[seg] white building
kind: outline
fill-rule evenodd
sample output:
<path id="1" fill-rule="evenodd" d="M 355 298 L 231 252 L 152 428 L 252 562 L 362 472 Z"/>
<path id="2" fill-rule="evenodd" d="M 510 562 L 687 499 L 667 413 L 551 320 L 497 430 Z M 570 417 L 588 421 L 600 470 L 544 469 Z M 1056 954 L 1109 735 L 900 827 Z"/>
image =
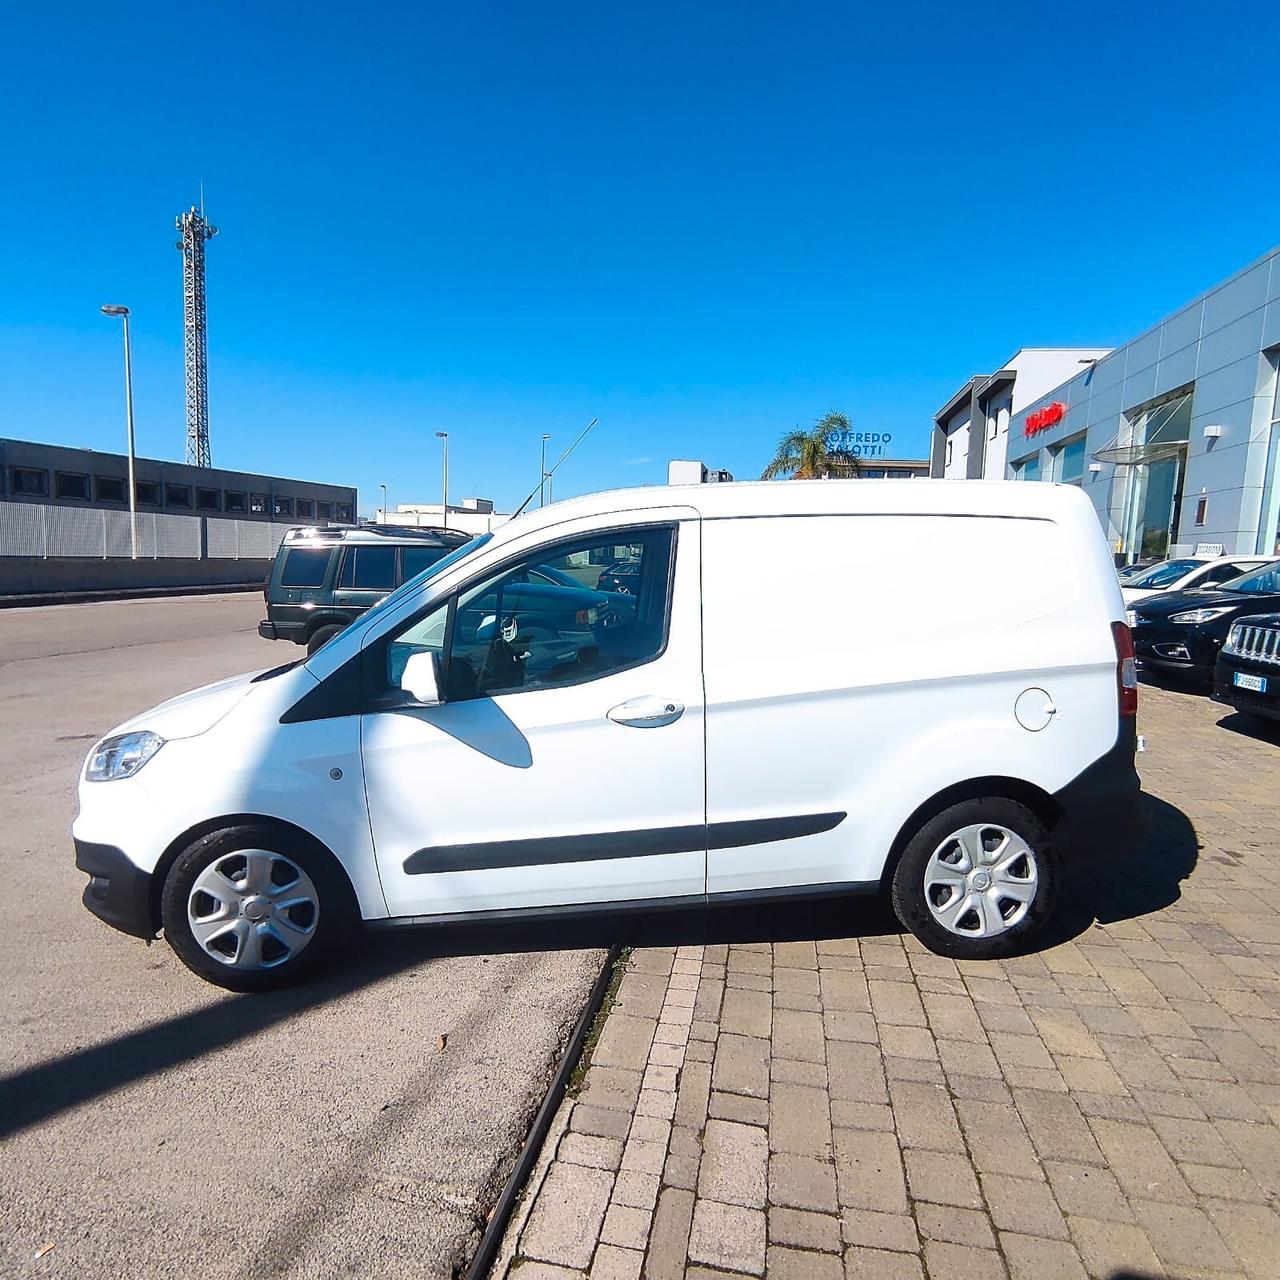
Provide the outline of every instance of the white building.
<path id="1" fill-rule="evenodd" d="M 972 376 L 935 415 L 929 474 L 935 478 L 1005 478 L 1010 417 L 1080 371 L 1111 353 L 1109 348 L 1021 348 L 993 374 Z"/>
<path id="2" fill-rule="evenodd" d="M 491 531 L 511 518 L 510 514 L 496 513 L 491 499 L 470 497 L 462 499 L 459 504 L 450 503 L 446 513 L 442 504 L 398 504 L 394 510 L 378 509 L 375 518 L 376 523 L 417 527 L 446 527 L 474 535 Z"/>
<path id="3" fill-rule="evenodd" d="M 976 405 L 984 392 L 971 381 L 937 416 L 931 475 L 986 476 L 1076 484 L 1090 497 L 1119 560 L 1129 561 L 1192 553 L 1197 546 L 1219 548 L 1226 554 L 1280 554 L 1280 249 L 1276 249 L 1194 300 L 1157 325 L 1110 353 L 1078 353 L 1089 364 L 1059 365 L 1060 378 L 1014 400 L 1005 430 L 997 430 L 992 466 L 974 457 L 974 432 L 961 432 L 963 411 Z"/>

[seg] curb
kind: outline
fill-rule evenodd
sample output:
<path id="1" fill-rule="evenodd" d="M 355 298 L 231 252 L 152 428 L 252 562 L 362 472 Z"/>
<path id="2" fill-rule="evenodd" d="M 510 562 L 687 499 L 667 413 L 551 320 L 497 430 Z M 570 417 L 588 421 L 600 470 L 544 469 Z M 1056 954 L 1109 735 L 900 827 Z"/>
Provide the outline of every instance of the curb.
<path id="1" fill-rule="evenodd" d="M 472 1262 L 464 1274 L 464 1280 L 485 1280 L 497 1257 L 509 1223 L 524 1188 L 540 1157 L 546 1137 L 580 1058 L 586 1038 L 601 1007 L 622 947 L 615 943 L 609 950 L 538 1111 L 511 1173 L 489 1219 Z"/>
<path id="2" fill-rule="evenodd" d="M 37 607 L 70 604 L 162 598 L 225 593 L 261 592 L 262 584 L 260 579 L 245 583 L 205 584 L 182 586 L 109 590 L 91 590 L 25 594 L 21 595 L 0 595 L 0 609 Z"/>

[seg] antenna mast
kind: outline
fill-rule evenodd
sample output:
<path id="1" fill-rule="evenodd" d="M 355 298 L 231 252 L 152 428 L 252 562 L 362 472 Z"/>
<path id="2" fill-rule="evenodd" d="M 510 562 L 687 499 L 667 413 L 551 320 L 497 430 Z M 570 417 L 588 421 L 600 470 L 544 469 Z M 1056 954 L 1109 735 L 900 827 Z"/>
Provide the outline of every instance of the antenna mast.
<path id="1" fill-rule="evenodd" d="M 217 235 L 217 228 L 208 224 L 203 216 L 203 191 L 201 209 L 192 208 L 177 217 L 176 225 L 183 235 L 178 245 L 183 257 L 185 380 L 187 439 L 186 463 L 206 468 L 211 466 L 208 412 L 206 304 L 205 293 L 205 242 Z"/>

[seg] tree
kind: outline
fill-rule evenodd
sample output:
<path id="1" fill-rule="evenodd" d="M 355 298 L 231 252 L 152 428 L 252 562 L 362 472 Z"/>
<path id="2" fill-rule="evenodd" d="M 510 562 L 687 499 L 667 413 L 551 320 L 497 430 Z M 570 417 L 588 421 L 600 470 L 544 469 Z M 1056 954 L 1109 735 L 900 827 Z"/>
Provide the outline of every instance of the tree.
<path id="1" fill-rule="evenodd" d="M 796 429 L 784 435 L 778 443 L 776 454 L 761 474 L 761 479 L 826 479 L 836 477 L 856 478 L 861 470 L 858 458 L 846 450 L 832 446 L 833 435 L 850 432 L 851 424 L 846 414 L 832 410 L 818 420 L 810 430 Z"/>

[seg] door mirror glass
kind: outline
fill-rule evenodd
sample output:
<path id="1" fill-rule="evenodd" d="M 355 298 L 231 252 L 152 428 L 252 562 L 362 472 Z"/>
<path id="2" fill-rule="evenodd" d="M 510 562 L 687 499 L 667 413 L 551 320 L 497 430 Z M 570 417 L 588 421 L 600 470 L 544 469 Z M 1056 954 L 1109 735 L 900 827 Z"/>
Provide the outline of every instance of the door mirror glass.
<path id="1" fill-rule="evenodd" d="M 442 695 L 439 671 L 439 659 L 437 653 L 427 650 L 421 650 L 411 654 L 405 663 L 400 680 L 400 690 L 410 695 L 418 706 L 435 706 L 441 703 Z"/>

